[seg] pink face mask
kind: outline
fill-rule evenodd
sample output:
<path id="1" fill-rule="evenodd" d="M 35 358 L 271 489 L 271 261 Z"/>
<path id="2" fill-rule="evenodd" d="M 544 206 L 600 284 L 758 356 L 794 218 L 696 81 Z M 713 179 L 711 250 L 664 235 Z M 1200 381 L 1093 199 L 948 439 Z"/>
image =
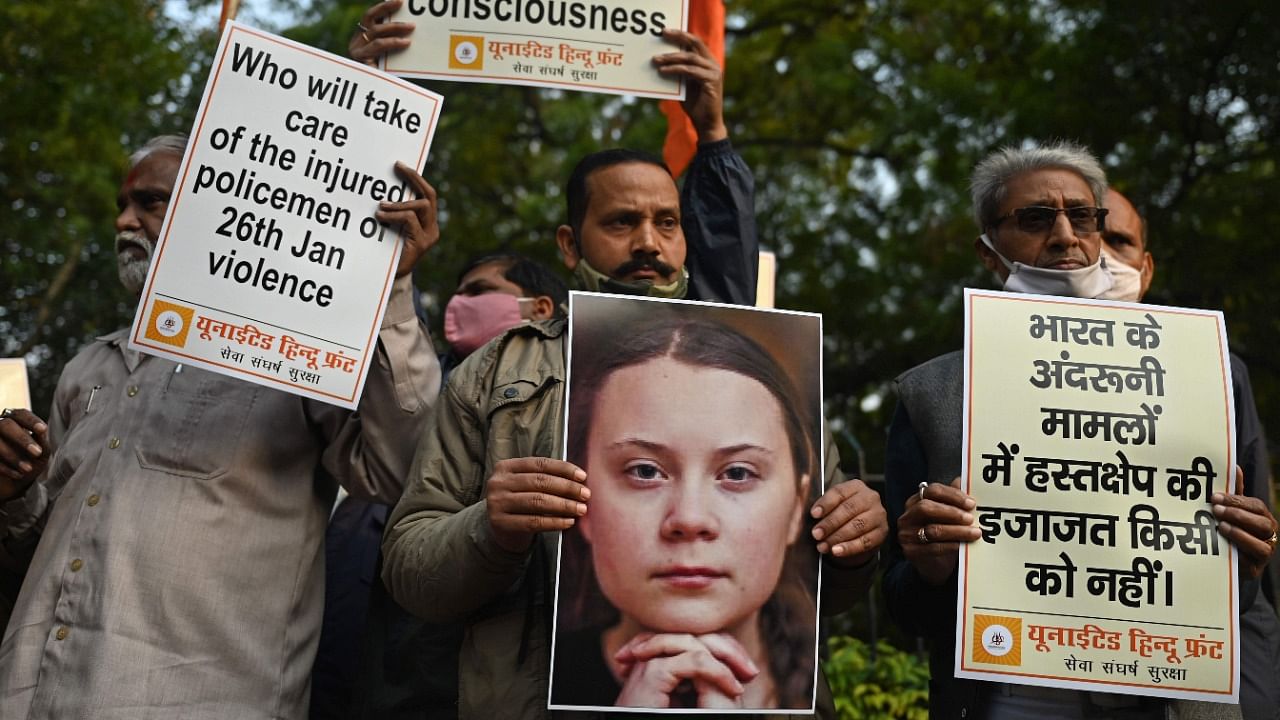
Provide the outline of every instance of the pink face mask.
<path id="1" fill-rule="evenodd" d="M 444 333 L 455 355 L 460 358 L 465 357 L 505 331 L 522 323 L 520 298 L 501 292 L 491 292 L 478 295 L 455 294 L 447 305 L 444 318 Z"/>

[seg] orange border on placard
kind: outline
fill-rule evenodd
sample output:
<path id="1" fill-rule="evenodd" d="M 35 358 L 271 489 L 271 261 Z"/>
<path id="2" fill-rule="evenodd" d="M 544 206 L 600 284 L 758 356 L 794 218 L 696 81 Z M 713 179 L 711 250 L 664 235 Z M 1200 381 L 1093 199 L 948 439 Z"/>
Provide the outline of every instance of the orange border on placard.
<path id="1" fill-rule="evenodd" d="M 232 46 L 232 37 L 237 32 L 243 32 L 287 48 L 292 51 L 298 51 L 352 70 L 357 70 L 386 84 L 388 80 L 385 74 L 362 65 L 345 62 L 309 47 L 285 42 L 274 36 L 236 23 L 228 33 L 222 54 L 218 59 L 209 84 L 208 96 L 202 107 L 195 131 L 188 141 L 191 148 L 198 147 L 209 105 L 213 100 L 226 56 Z M 207 358 L 177 352 L 141 341 L 136 331 L 131 341 L 135 344 L 222 368 L 241 374 L 269 380 L 286 387 L 305 390 L 310 393 L 350 402 L 354 401 L 358 383 L 347 396 L 309 388 L 278 378 L 249 371 L 239 366 L 232 366 Z M 414 170 L 422 167 L 435 130 L 441 103 L 435 94 L 406 82 L 392 80 L 391 85 L 416 93 L 433 101 L 430 122 L 425 126 L 431 130 L 425 134 Z M 186 166 L 182 169 L 181 178 L 172 197 L 170 216 L 176 215 L 195 152 L 188 153 Z M 389 297 L 388 288 L 394 280 L 395 264 L 389 263 L 375 317 L 382 317 Z M 379 328 L 371 327 L 366 340 L 365 350 L 355 373 L 356 377 L 364 377 L 373 345 L 373 337 Z M 165 229 L 159 251 L 155 257 L 155 265 L 159 267 L 171 228 L 172 222 Z M 149 282 L 139 301 L 142 308 L 152 299 L 152 289 Z M 269 323 L 263 323 L 272 328 L 285 329 Z M 138 332 L 146 323 L 139 323 Z M 403 232 L 397 235 L 403 242 Z"/>
<path id="2" fill-rule="evenodd" d="M 1154 687 L 1150 684 L 1089 679 L 1085 681 L 1064 676 L 1013 672 L 971 667 L 967 663 L 967 653 L 960 652 L 961 669 L 967 672 L 1074 682 L 1086 682 L 1092 685 L 1130 687 L 1148 689 Z M 972 294 L 968 296 L 967 319 L 971 320 L 973 316 L 973 305 L 976 298 L 1015 302 L 1032 302 L 1038 304 L 1057 304 L 1078 307 L 1086 304 L 1052 300 Z M 1220 361 L 1225 371 L 1227 361 L 1222 348 L 1223 330 L 1220 325 L 1221 317 L 1199 312 L 1192 312 L 1157 306 L 1156 311 L 1162 314 L 1183 315 L 1212 320 L 1217 330 Z M 1162 684 L 1158 687 L 1182 691 L 1229 696 L 1235 692 L 1236 669 L 1235 665 L 1238 652 L 1232 652 L 1228 689 L 1220 690 Z M 963 593 L 965 613 L 961 613 L 961 638 L 968 632 L 968 587 L 969 575 L 967 571 Z M 1226 386 L 1226 373 L 1222 372 L 1224 407 L 1228 429 L 1231 429 L 1229 396 L 1230 390 Z M 1231 564 L 1227 562 L 1227 577 L 1229 593 L 1229 606 L 1234 604 L 1235 587 Z M 973 363 L 972 358 L 973 344 L 971 340 L 967 349 L 966 364 L 969 370 L 968 387 L 972 388 Z M 1228 630 L 1233 647 L 1238 648 L 1239 641 L 1235 634 L 1236 622 L 1228 622 Z M 964 450 L 966 457 L 966 467 L 972 470 L 972 442 Z M 966 495 L 971 491 L 970 472 L 964 478 Z M 1230 491 L 1235 486 L 1235 472 L 1231 472 L 1227 487 Z M 963 548 L 967 568 L 969 563 L 970 546 L 966 543 Z M 973 404 L 967 401 L 969 409 L 968 427 L 972 427 Z M 1230 447 L 1227 447 L 1227 457 L 1235 459 Z M 1230 552 L 1237 552 L 1232 545 Z"/>
<path id="3" fill-rule="evenodd" d="M 556 83 L 536 80 L 524 81 L 520 78 L 495 75 L 483 75 L 466 72 L 448 72 L 424 71 L 391 67 L 390 61 L 391 55 L 388 55 L 384 70 L 388 73 L 398 74 L 419 79 L 438 79 L 444 77 L 470 78 L 501 81 L 505 84 L 567 90 L 584 89 L 609 90 L 632 94 L 643 92 L 645 97 L 656 99 L 678 100 L 680 93 L 662 94 L 632 87 L 620 87 L 604 85 Z M 681 0 L 681 16 L 686 26 L 688 22 L 688 0 Z"/>

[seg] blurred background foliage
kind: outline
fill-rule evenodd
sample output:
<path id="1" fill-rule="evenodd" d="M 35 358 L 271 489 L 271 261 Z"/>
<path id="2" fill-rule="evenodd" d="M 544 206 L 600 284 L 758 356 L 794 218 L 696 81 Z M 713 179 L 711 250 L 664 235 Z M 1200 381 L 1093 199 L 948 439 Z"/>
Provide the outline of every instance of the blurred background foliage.
<path id="1" fill-rule="evenodd" d="M 1225 310 L 1232 348 L 1249 363 L 1265 425 L 1280 428 L 1280 338 L 1275 285 L 1280 276 L 1269 239 L 1279 221 L 1280 37 L 1272 28 L 1273 6 L 1264 0 L 1135 2 L 1116 0 L 729 0 L 726 116 L 734 142 L 757 174 L 757 214 L 764 244 L 780 254 L 779 306 L 823 312 L 827 338 L 826 381 L 829 415 L 845 440 L 866 452 L 859 465 L 874 475 L 881 466 L 895 374 L 962 343 L 961 287 L 994 285 L 974 258 L 965 182 L 975 161 L 998 145 L 1058 137 L 1082 140 L 1102 157 L 1113 183 L 1135 201 L 1148 217 L 1157 271 L 1150 302 Z M 215 44 L 217 8 L 211 0 L 7 1 L 0 5 L 0 252 L 3 256 L 0 355 L 27 357 L 36 409 L 47 409 L 60 368 L 88 339 L 129 322 L 133 303 L 118 286 L 111 246 L 114 199 L 129 150 L 152 134 L 189 128 Z M 440 192 L 444 235 L 416 276 L 436 319 L 464 258 L 495 246 L 522 250 L 559 267 L 551 238 L 563 215 L 562 184 L 575 158 L 603 146 L 627 145 L 659 150 L 665 126 L 654 102 L 629 98 L 458 83 L 432 83 L 447 101 L 425 174 Z M 245 0 L 240 19 L 340 53 L 365 5 L 337 0 Z"/>

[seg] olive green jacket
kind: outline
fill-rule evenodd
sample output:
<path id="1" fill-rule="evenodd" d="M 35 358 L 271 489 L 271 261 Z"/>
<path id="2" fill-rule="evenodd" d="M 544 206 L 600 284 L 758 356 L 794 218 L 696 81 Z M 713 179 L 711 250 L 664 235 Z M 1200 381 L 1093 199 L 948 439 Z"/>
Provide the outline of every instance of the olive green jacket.
<path id="1" fill-rule="evenodd" d="M 393 511 L 384 540 L 384 583 L 403 607 L 431 622 L 463 622 L 466 628 L 459 661 L 459 719 L 464 720 L 533 720 L 554 717 L 585 718 L 589 713 L 553 713 L 546 709 L 549 679 L 551 612 L 554 595 L 556 533 L 544 533 L 529 552 L 511 553 L 496 544 L 487 521 L 484 486 L 499 460 L 524 457 L 562 458 L 566 321 L 560 319 L 519 326 L 471 355 L 453 372 L 437 404 L 435 419 L 421 444 L 402 499 Z M 853 571 L 824 564 L 822 606 L 825 613 L 841 612 L 866 593 L 875 562 Z M 837 452 L 829 441 L 826 460 L 828 484 L 840 481 Z M 834 717 L 825 681 L 819 683 L 819 716 Z"/>

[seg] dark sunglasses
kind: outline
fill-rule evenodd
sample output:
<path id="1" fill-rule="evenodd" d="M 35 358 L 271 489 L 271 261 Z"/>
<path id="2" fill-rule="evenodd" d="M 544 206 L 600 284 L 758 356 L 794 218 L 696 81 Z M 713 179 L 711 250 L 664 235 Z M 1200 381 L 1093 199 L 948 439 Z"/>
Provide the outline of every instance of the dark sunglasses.
<path id="1" fill-rule="evenodd" d="M 1056 208 L 1044 206 L 1029 206 L 1016 209 L 1009 214 L 996 219 L 991 227 L 996 227 L 1010 218 L 1015 218 L 1020 231 L 1030 234 L 1042 234 L 1048 232 L 1053 226 L 1059 213 L 1065 213 L 1073 231 L 1079 234 L 1089 234 L 1103 231 L 1105 226 L 1104 219 L 1108 212 L 1105 208 L 1086 206 L 1078 206 L 1063 208 Z"/>

